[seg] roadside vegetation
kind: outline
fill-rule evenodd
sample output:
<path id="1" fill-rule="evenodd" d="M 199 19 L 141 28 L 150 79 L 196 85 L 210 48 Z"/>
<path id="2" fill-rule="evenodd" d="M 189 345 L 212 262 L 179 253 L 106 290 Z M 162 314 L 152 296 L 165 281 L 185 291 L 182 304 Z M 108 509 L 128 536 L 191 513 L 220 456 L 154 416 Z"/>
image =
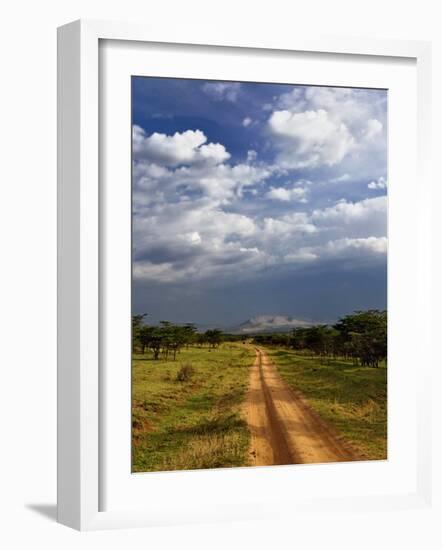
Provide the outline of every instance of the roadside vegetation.
<path id="1" fill-rule="evenodd" d="M 132 466 L 134 472 L 211 468 L 242 466 L 246 464 L 249 441 L 248 427 L 239 413 L 248 384 L 249 369 L 255 352 L 236 342 L 222 341 L 220 331 L 209 331 L 209 335 L 199 335 L 187 325 L 181 327 L 163 322 L 159 327 L 151 327 L 145 332 L 142 324 L 135 333 L 132 367 Z M 150 334 L 145 339 L 143 332 Z"/>
<path id="2" fill-rule="evenodd" d="M 192 345 L 200 347 L 206 345 L 216 349 L 223 341 L 239 341 L 240 337 L 232 335 L 224 334 L 218 329 L 210 329 L 201 334 L 197 332 L 196 327 L 193 323 L 189 323 L 182 325 L 172 323 L 168 321 L 161 321 L 159 325 L 149 325 L 145 323 L 146 313 L 132 316 L 132 343 L 133 353 L 138 352 L 143 355 L 150 351 L 154 360 L 164 359 L 167 361 L 170 357 L 175 361 L 179 352 L 185 347 L 187 348 Z"/>
<path id="3" fill-rule="evenodd" d="M 268 333 L 254 336 L 254 342 L 259 345 L 276 345 L 302 352 L 310 353 L 324 360 L 339 358 L 350 360 L 357 365 L 377 368 L 387 360 L 387 312 L 378 310 L 370 310 L 366 311 L 358 311 L 341 319 L 334 325 L 320 325 L 295 328 L 289 333 Z"/>

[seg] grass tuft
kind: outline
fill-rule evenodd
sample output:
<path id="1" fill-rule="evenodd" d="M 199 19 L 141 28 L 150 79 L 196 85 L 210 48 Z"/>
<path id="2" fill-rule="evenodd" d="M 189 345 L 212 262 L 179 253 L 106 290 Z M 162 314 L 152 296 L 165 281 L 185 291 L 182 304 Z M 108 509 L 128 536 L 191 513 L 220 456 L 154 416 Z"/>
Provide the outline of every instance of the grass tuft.
<path id="1" fill-rule="evenodd" d="M 195 371 L 191 364 L 190 363 L 186 363 L 181 366 L 176 375 L 176 380 L 180 382 L 185 382 L 190 381 L 193 376 L 195 372 Z M 165 379 L 168 380 L 168 378 Z"/>
<path id="2" fill-rule="evenodd" d="M 234 432 L 211 435 L 199 436 L 192 439 L 186 447 L 181 449 L 178 453 L 167 458 L 162 465 L 162 470 L 185 470 L 231 467 L 240 466 L 244 465 L 244 437 L 239 433 Z"/>

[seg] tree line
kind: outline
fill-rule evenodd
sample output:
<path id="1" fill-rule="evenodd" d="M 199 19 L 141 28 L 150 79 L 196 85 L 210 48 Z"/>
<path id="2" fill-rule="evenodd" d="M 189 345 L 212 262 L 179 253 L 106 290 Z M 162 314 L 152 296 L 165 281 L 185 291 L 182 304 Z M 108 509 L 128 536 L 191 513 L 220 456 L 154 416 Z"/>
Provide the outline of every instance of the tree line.
<path id="1" fill-rule="evenodd" d="M 366 311 L 358 311 L 343 317 L 333 325 L 318 325 L 306 327 L 298 327 L 287 333 L 266 333 L 250 335 L 256 345 L 282 346 L 302 352 L 308 352 L 326 359 L 341 357 L 363 366 L 376 367 L 387 358 L 387 311 L 371 309 Z M 199 332 L 193 323 L 175 324 L 168 321 L 162 321 L 157 325 L 149 325 L 145 323 L 146 314 L 132 316 L 132 352 L 144 354 L 150 350 L 154 360 L 175 358 L 181 349 L 193 345 L 201 347 L 208 346 L 213 349 L 218 347 L 224 341 L 244 340 L 244 335 L 226 334 L 217 328 Z"/>
<path id="2" fill-rule="evenodd" d="M 223 333 L 218 329 L 210 329 L 202 333 L 197 332 L 196 326 L 192 323 L 187 323 L 182 325 L 172 323 L 168 321 L 162 321 L 157 325 L 149 325 L 145 323 L 146 314 L 140 314 L 132 316 L 132 352 L 144 354 L 148 351 L 152 352 L 154 360 L 159 360 L 161 357 L 167 360 L 171 357 L 176 361 L 176 356 L 182 348 L 192 345 L 202 346 L 207 345 L 213 348 L 218 347 L 223 340 Z"/>
<path id="3" fill-rule="evenodd" d="M 387 359 L 387 312 L 383 310 L 373 310 L 357 311 L 342 318 L 335 325 L 319 325 L 308 327 L 301 327 L 293 329 L 290 333 L 282 333 L 262 334 L 254 336 L 254 342 L 259 345 L 274 345 L 287 347 L 299 351 L 308 351 L 323 358 L 342 357 L 347 359 L 351 358 L 355 364 L 372 367 L 379 367 L 380 362 Z"/>

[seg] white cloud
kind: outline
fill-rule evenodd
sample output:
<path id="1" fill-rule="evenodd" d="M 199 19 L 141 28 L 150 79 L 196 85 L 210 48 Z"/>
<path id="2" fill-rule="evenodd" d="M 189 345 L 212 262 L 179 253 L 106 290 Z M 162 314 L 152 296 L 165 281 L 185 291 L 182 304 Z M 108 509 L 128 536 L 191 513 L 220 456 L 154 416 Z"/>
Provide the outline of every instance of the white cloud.
<path id="1" fill-rule="evenodd" d="M 230 154 L 226 150 L 224 146 L 218 143 L 210 143 L 206 144 L 207 138 L 203 132 L 199 130 L 188 130 L 182 133 L 177 132 L 171 136 L 159 133 L 154 133 L 148 136 L 143 129 L 136 125 L 133 126 L 133 152 L 136 159 L 143 159 L 147 161 L 165 166 L 175 166 L 181 164 L 191 164 L 201 162 L 208 162 L 218 164 L 230 158 Z"/>
<path id="2" fill-rule="evenodd" d="M 298 112 L 306 109 L 307 102 L 304 96 L 305 92 L 305 88 L 301 87 L 294 87 L 291 91 L 283 94 L 276 98 L 276 104 L 279 109 L 284 109 L 293 110 L 295 106 Z M 272 110 L 273 106 L 267 105 L 267 110 Z"/>
<path id="3" fill-rule="evenodd" d="M 385 94 L 381 92 L 380 95 L 374 90 L 328 87 L 307 87 L 305 90 L 305 99 L 309 108 L 318 109 L 325 109 L 332 116 L 344 122 L 350 129 L 354 135 L 358 135 L 367 125 L 367 121 L 371 119 L 377 119 L 385 114 L 384 104 L 385 98 Z M 378 119 L 376 123 L 381 123 Z"/>
<path id="4" fill-rule="evenodd" d="M 245 117 L 242 122 L 242 124 L 244 127 L 248 127 L 252 122 L 252 119 L 249 117 Z"/>
<path id="5" fill-rule="evenodd" d="M 271 187 L 270 191 L 267 192 L 266 197 L 272 200 L 276 200 L 285 202 L 289 202 L 291 201 L 305 203 L 307 202 L 307 196 L 308 190 L 304 188 L 300 187 L 296 187 L 288 188 L 282 187 L 274 188 L 276 187 Z"/>
<path id="6" fill-rule="evenodd" d="M 360 252 L 361 251 L 384 255 L 387 251 L 387 237 L 375 237 L 371 236 L 366 238 L 345 238 L 334 241 L 330 241 L 324 248 L 330 255 L 336 256 L 336 255 L 340 256 L 343 252 L 354 251 Z"/>
<path id="7" fill-rule="evenodd" d="M 257 152 L 254 150 L 248 150 L 247 153 L 247 161 L 248 163 L 252 163 L 252 162 L 256 161 L 257 157 Z"/>
<path id="8" fill-rule="evenodd" d="M 387 247 L 386 230 L 386 207 L 385 196 L 353 203 L 341 201 L 329 208 L 317 209 L 312 212 L 294 212 L 277 218 L 256 216 L 224 211 L 219 202 L 209 197 L 203 197 L 193 201 L 160 204 L 146 209 L 140 208 L 134 220 L 135 265 L 134 276 L 146 280 L 167 282 L 209 280 L 218 280 L 221 276 L 223 281 L 244 279 L 272 269 L 301 269 L 326 262 L 345 260 L 347 266 L 356 266 L 385 257 Z"/>
<path id="9" fill-rule="evenodd" d="M 387 237 L 369 237 L 363 238 L 345 238 L 329 241 L 323 244 L 312 246 L 301 247 L 296 252 L 287 254 L 283 258 L 284 263 L 294 264 L 300 266 L 309 265 L 315 262 L 345 261 L 343 260 L 351 261 L 355 265 L 376 259 L 384 259 L 387 252 Z"/>
<path id="10" fill-rule="evenodd" d="M 369 119 L 367 123 L 367 126 L 365 132 L 365 137 L 370 140 L 372 139 L 381 133 L 383 128 L 383 124 L 379 121 L 376 119 Z"/>
<path id="11" fill-rule="evenodd" d="M 197 245 L 197 244 L 201 244 L 202 240 L 200 234 L 196 231 L 194 231 L 185 235 L 192 244 Z"/>
<path id="12" fill-rule="evenodd" d="M 269 120 L 269 127 L 273 134 L 284 139 L 282 150 L 279 157 L 280 162 L 285 166 L 293 168 L 312 167 L 325 164 L 325 165 L 332 166 L 338 163 L 355 148 L 355 140 L 344 123 L 332 119 L 324 108 L 316 111 L 307 111 L 299 113 L 286 110 L 273 112 Z"/>
<path id="13" fill-rule="evenodd" d="M 345 200 L 338 201 L 334 206 L 321 209 L 317 209 L 312 212 L 311 219 L 316 223 L 320 225 L 329 225 L 334 224 L 345 225 L 357 223 L 380 223 L 382 228 L 385 227 L 386 222 L 387 204 L 387 196 L 378 197 L 367 199 L 357 202 L 352 202 Z"/>
<path id="14" fill-rule="evenodd" d="M 310 209 L 302 204 L 315 200 L 316 188 L 307 172 L 294 176 L 303 179 L 293 180 L 293 168 L 335 166 L 374 143 L 385 132 L 376 112 L 367 117 L 363 101 L 356 100 L 352 93 L 340 93 L 344 107 L 340 113 L 338 93 L 298 92 L 284 99 L 285 108 L 273 111 L 269 119 L 270 134 L 277 149 L 277 161 L 270 165 L 259 160 L 256 151 L 249 149 L 246 161 L 234 163 L 224 145 L 210 142 L 201 130 L 189 130 L 169 135 L 158 133 L 147 135 L 138 125 L 133 128 L 134 147 L 133 186 L 134 277 L 148 281 L 178 282 L 236 280 L 283 269 L 294 271 L 323 263 L 343 260 L 349 267 L 385 257 L 386 243 L 387 196 L 376 197 L 352 202 L 343 198 L 330 206 Z M 347 166 L 332 169 L 335 178 L 324 176 L 324 181 L 337 182 L 351 180 L 354 172 Z M 205 91 L 218 99 L 230 101 L 227 88 L 214 88 L 211 82 L 211 88 Z M 380 189 L 386 187 L 386 180 L 382 177 L 368 184 L 369 189 Z M 295 211 L 285 214 L 291 202 Z M 296 99 L 295 94 L 298 98 L 297 107 L 289 104 Z M 263 187 L 271 176 L 271 186 Z"/>
<path id="15" fill-rule="evenodd" d="M 195 199 L 195 192 L 219 204 L 225 204 L 237 197 L 241 196 L 244 189 L 258 185 L 271 175 L 271 170 L 264 165 L 247 163 L 241 163 L 234 165 L 210 162 L 193 164 L 176 168 L 171 167 L 167 169 L 149 163 L 145 161 L 135 162 L 133 171 L 134 187 L 134 203 L 144 205 L 159 201 L 166 203 L 176 201 L 178 196 L 183 200 L 190 199 L 190 194 Z"/>
<path id="16" fill-rule="evenodd" d="M 298 87 L 275 98 L 268 121 L 268 127 L 272 141 L 270 142 L 278 152 L 277 160 L 288 168 L 305 168 L 310 169 L 325 166 L 336 166 L 347 163 L 346 170 L 352 158 L 357 166 L 359 172 L 373 166 L 377 162 L 375 156 L 384 155 L 386 138 L 384 121 L 386 117 L 385 94 L 376 91 L 346 88 L 306 87 Z"/>
<path id="17" fill-rule="evenodd" d="M 230 154 L 226 150 L 224 146 L 218 143 L 210 143 L 199 148 L 199 154 L 201 158 L 210 162 L 217 164 L 221 163 L 230 158 Z"/>
<path id="18" fill-rule="evenodd" d="M 224 100 L 232 102 L 236 102 L 241 89 L 241 83 L 221 82 L 207 82 L 202 86 L 202 90 L 207 94 L 211 96 L 214 100 L 220 101 Z"/>
<path id="19" fill-rule="evenodd" d="M 386 189 L 387 187 L 387 181 L 384 177 L 380 177 L 376 180 L 371 181 L 368 185 L 367 184 L 368 189 L 373 190 Z"/>
<path id="20" fill-rule="evenodd" d="M 189 282 L 219 276 L 226 278 L 249 266 L 250 268 L 261 263 L 260 252 L 257 247 L 245 246 L 244 242 L 255 234 L 257 230 L 255 223 L 251 218 L 240 214 L 225 212 L 214 203 L 204 198 L 192 203 L 178 204 L 165 204 L 158 208 L 142 212 L 134 219 L 134 256 L 136 260 L 134 264 L 134 277 L 140 279 L 167 282 L 185 281 Z"/>

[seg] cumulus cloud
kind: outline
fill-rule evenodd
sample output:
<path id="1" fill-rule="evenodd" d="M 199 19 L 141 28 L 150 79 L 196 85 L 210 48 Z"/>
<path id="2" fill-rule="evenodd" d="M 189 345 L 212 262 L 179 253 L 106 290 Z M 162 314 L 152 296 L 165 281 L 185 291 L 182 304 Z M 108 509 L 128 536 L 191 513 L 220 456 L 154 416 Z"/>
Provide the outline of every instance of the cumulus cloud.
<path id="1" fill-rule="evenodd" d="M 236 102 L 241 89 L 241 83 L 221 82 L 206 82 L 202 87 L 203 91 L 214 99 L 218 101 L 223 101 Z"/>
<path id="2" fill-rule="evenodd" d="M 281 242 L 285 238 L 290 239 L 297 236 L 301 236 L 304 237 L 309 234 L 315 233 L 317 230 L 316 226 L 311 221 L 311 216 L 305 212 L 295 212 L 297 213 L 287 214 L 278 218 L 265 217 L 261 225 L 264 238 L 275 237 Z"/>
<path id="3" fill-rule="evenodd" d="M 344 123 L 332 119 L 324 108 L 316 111 L 307 111 L 299 113 L 293 113 L 287 110 L 275 111 L 269 119 L 269 126 L 273 134 L 283 138 L 284 142 L 279 159 L 286 166 L 294 168 L 313 167 L 323 164 L 332 166 L 340 162 L 355 146 L 355 140 Z"/>
<path id="4" fill-rule="evenodd" d="M 219 204 L 227 204 L 237 196 L 241 195 L 244 188 L 258 184 L 267 177 L 268 172 L 265 168 L 243 164 L 234 165 L 220 164 L 197 165 L 180 167 L 159 173 L 156 177 L 152 177 L 152 172 L 156 170 L 156 166 L 144 163 L 136 163 L 133 172 L 135 182 L 134 189 L 134 201 L 135 207 L 146 207 L 157 202 L 168 202 L 173 203 L 178 201 L 182 203 L 204 197 Z M 194 203 L 196 208 L 198 203 Z"/>
<path id="5" fill-rule="evenodd" d="M 217 164 L 229 159 L 230 155 L 226 150 L 224 146 L 218 143 L 207 143 L 207 138 L 201 130 L 188 130 L 182 133 L 177 132 L 171 136 L 155 132 L 148 136 L 141 127 L 134 125 L 133 130 L 133 150 L 134 156 L 138 159 L 143 159 L 153 163 L 169 166 L 184 164 L 191 164 L 203 161 L 210 162 Z"/>
<path id="6" fill-rule="evenodd" d="M 385 173 L 373 155 L 379 150 L 385 156 L 382 143 L 385 138 L 384 107 L 380 96 L 379 105 L 360 90 L 298 87 L 291 92 L 275 98 L 265 115 L 265 147 L 256 139 L 250 142 L 248 152 L 231 150 L 233 157 L 222 143 L 212 143 L 201 130 L 188 130 L 170 135 L 156 132 L 149 135 L 138 125 L 133 128 L 133 210 L 134 276 L 135 280 L 163 282 L 233 281 L 286 270 L 291 272 L 341 261 L 350 268 L 368 262 L 384 261 L 387 248 L 387 196 L 335 200 L 346 186 L 336 185 L 328 197 L 323 187 L 357 179 L 368 195 L 366 184 L 370 190 L 386 189 L 385 177 L 370 180 L 373 174 Z M 218 101 L 235 102 L 242 91 L 241 84 L 210 82 L 202 86 L 203 92 Z M 258 128 L 259 118 L 252 112 L 253 119 L 243 113 L 237 117 L 238 124 L 251 128 L 246 135 Z"/>
<path id="7" fill-rule="evenodd" d="M 256 150 L 248 150 L 246 162 L 234 164 L 226 163 L 231 158 L 224 146 L 218 143 L 207 143 L 207 137 L 199 130 L 190 130 L 170 135 L 155 133 L 148 135 L 138 126 L 133 127 L 133 150 L 134 162 L 133 171 L 134 201 L 135 205 L 146 205 L 158 202 L 175 202 L 178 197 L 181 202 L 195 198 L 195 192 L 224 204 L 228 203 L 236 196 L 240 197 L 245 188 L 260 184 L 272 174 L 273 170 L 272 166 L 258 162 Z"/>
<path id="8" fill-rule="evenodd" d="M 382 258 L 386 252 L 387 240 L 385 236 L 385 203 L 382 197 L 355 202 L 340 201 L 331 207 L 305 212 L 293 212 L 276 218 L 269 216 L 263 218 L 224 210 L 219 202 L 208 197 L 202 197 L 195 201 L 168 203 L 144 210 L 139 210 L 134 222 L 135 264 L 133 277 L 145 280 L 170 282 L 207 280 L 214 277 L 224 280 L 231 278 L 238 280 L 273 270 L 296 269 L 341 259 L 351 261 L 356 265 L 371 258 Z"/>
<path id="9" fill-rule="evenodd" d="M 200 234 L 196 231 L 194 231 L 184 235 L 187 237 L 190 243 L 195 245 L 200 244 L 201 244 L 202 240 Z"/>
<path id="10" fill-rule="evenodd" d="M 366 199 L 357 202 L 353 202 L 342 199 L 332 206 L 322 209 L 313 210 L 311 217 L 315 223 L 328 225 L 333 224 L 345 225 L 363 222 L 381 222 L 386 223 L 387 203 L 387 196 L 382 196 L 374 198 Z"/>
<path id="11" fill-rule="evenodd" d="M 344 122 L 350 129 L 354 135 L 361 134 L 372 122 L 366 123 L 371 119 L 377 119 L 375 124 L 381 124 L 380 118 L 385 116 L 385 104 L 386 96 L 382 91 L 346 88 L 326 87 L 306 87 L 304 96 L 309 108 L 319 109 L 320 108 L 325 109 L 332 116 Z"/>
<path id="12" fill-rule="evenodd" d="M 367 185 L 368 189 L 373 190 L 386 189 L 387 187 L 387 180 L 383 177 L 382 176 L 375 180 L 372 181 Z"/>
<path id="13" fill-rule="evenodd" d="M 227 276 L 236 272 L 239 266 L 252 265 L 258 260 L 259 250 L 242 245 L 246 239 L 250 238 L 258 231 L 255 222 L 250 218 L 241 214 L 225 212 L 217 206 L 216 202 L 200 198 L 196 203 L 174 204 L 166 204 L 144 213 L 140 212 L 134 224 L 134 256 L 137 260 L 134 265 L 134 277 L 146 280 L 169 282 L 199 280 L 223 274 Z"/>
<path id="14" fill-rule="evenodd" d="M 382 132 L 383 126 L 383 125 L 379 120 L 375 119 L 369 119 L 367 123 L 367 128 L 366 126 L 365 134 L 366 138 L 370 140 L 374 138 Z"/>
<path id="15" fill-rule="evenodd" d="M 366 238 L 345 238 L 328 242 L 323 249 L 331 255 L 334 256 L 339 256 L 346 252 L 353 251 L 358 252 L 363 251 L 383 255 L 387 252 L 387 237 L 375 237 L 371 236 Z"/>
<path id="16" fill-rule="evenodd" d="M 266 197 L 272 200 L 287 202 L 291 202 L 292 201 L 297 202 L 306 203 L 308 199 L 307 198 L 308 191 L 306 188 L 298 187 L 293 187 L 289 188 L 283 187 L 271 187 L 270 191 L 266 192 Z"/>
<path id="17" fill-rule="evenodd" d="M 374 162 L 370 156 L 385 147 L 385 128 L 382 120 L 385 116 L 385 95 L 374 92 L 344 88 L 310 87 L 297 87 L 290 92 L 283 94 L 275 100 L 268 122 L 269 132 L 279 153 L 278 159 L 285 167 L 297 169 L 305 168 L 310 169 L 326 166 L 331 167 L 339 165 L 346 160 L 354 157 L 368 154 L 368 158 L 359 160 L 359 164 Z"/>
<path id="18" fill-rule="evenodd" d="M 333 240 L 314 246 L 301 247 L 296 253 L 290 253 L 284 256 L 284 261 L 290 263 L 294 263 L 299 266 L 311 265 L 312 263 L 319 262 L 323 263 L 340 261 L 341 262 L 346 262 L 350 261 L 355 266 L 375 260 L 383 260 L 387 252 L 387 238 L 370 236 L 363 238 L 345 238 Z"/>

